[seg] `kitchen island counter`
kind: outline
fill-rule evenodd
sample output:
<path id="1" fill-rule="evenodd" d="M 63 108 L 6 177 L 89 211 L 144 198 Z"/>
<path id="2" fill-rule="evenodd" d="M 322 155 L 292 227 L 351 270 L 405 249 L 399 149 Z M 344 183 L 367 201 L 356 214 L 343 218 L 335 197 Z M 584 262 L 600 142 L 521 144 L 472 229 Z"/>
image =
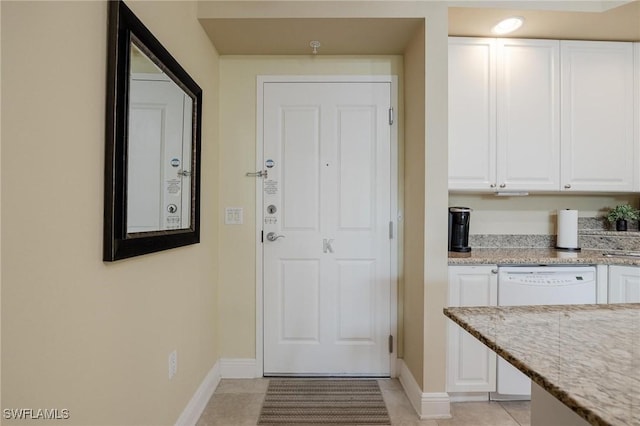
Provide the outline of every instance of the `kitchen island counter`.
<path id="1" fill-rule="evenodd" d="M 612 257 L 603 255 L 608 252 L 604 250 L 598 250 L 584 249 L 580 251 L 564 251 L 548 248 L 477 248 L 468 253 L 448 252 L 448 265 L 464 265 L 497 264 L 505 265 L 512 264 L 518 265 L 527 264 L 590 264 L 619 265 L 640 266 L 640 257 L 625 257 L 623 252 L 615 253 L 621 255 Z"/>
<path id="2" fill-rule="evenodd" d="M 621 425 L 640 426 L 640 304 L 619 304 L 615 305 L 589 305 L 445 308 L 443 313 L 532 379 L 534 383 L 592 425 Z M 535 392 L 532 396 L 532 424 L 545 413 L 536 413 Z"/>

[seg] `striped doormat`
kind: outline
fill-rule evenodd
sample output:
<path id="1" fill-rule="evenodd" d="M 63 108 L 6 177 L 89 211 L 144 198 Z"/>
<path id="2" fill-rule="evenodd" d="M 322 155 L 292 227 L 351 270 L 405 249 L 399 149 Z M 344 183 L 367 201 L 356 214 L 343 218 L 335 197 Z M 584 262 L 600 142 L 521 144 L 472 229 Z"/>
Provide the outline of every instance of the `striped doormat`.
<path id="1" fill-rule="evenodd" d="M 380 389 L 376 380 L 333 379 L 270 379 L 268 388 L 257 425 L 390 425 L 390 419 Z"/>

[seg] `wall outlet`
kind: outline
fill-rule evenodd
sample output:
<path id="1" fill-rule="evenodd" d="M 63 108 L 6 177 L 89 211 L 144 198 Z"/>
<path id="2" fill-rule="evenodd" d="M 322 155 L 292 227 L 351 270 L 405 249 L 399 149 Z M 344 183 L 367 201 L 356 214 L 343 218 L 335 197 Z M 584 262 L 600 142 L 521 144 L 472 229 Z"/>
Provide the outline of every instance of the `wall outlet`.
<path id="1" fill-rule="evenodd" d="M 173 350 L 169 355 L 168 362 L 168 376 L 170 380 L 174 377 L 173 376 L 177 373 L 178 362 L 177 357 L 177 350 Z"/>

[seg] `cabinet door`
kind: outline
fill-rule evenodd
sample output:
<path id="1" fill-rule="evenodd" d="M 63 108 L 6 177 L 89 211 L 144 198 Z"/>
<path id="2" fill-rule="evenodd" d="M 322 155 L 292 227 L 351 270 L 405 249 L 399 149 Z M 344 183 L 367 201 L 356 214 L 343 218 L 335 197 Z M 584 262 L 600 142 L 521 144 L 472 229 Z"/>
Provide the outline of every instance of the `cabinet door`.
<path id="1" fill-rule="evenodd" d="M 449 320 L 448 329 L 447 379 L 447 392 L 488 392 L 495 391 L 496 383 L 496 354 L 456 324 Z M 484 265 L 482 266 L 449 266 L 449 306 L 497 306 L 497 265 Z"/>
<path id="2" fill-rule="evenodd" d="M 561 185 L 563 190 L 602 191 L 633 191 L 638 152 L 634 146 L 633 44 L 622 42 L 601 42 L 561 41 Z"/>
<path id="3" fill-rule="evenodd" d="M 560 75 L 559 40 L 535 40 L 497 39 L 497 178 L 498 190 L 527 190 L 558 191 L 560 187 L 560 102 L 559 81 Z"/>
<path id="4" fill-rule="evenodd" d="M 480 190 L 489 190 L 495 186 L 496 159 L 495 88 L 496 81 L 495 64 L 495 39 L 451 37 L 449 41 L 449 115 L 448 123 L 449 135 L 449 158 L 448 162 L 449 178 L 449 189 Z"/>
<path id="5" fill-rule="evenodd" d="M 613 265 L 609 267 L 609 276 L 608 303 L 640 303 L 640 267 L 630 266 L 617 266 Z"/>

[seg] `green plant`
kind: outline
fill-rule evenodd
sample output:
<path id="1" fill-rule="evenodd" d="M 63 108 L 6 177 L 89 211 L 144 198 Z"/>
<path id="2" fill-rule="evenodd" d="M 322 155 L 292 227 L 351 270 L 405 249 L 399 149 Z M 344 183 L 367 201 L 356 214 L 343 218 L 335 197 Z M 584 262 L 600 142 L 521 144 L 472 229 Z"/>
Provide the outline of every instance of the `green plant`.
<path id="1" fill-rule="evenodd" d="M 616 206 L 610 210 L 606 217 L 612 223 L 618 220 L 637 220 L 640 216 L 640 211 L 634 208 L 628 204 L 625 204 Z"/>

